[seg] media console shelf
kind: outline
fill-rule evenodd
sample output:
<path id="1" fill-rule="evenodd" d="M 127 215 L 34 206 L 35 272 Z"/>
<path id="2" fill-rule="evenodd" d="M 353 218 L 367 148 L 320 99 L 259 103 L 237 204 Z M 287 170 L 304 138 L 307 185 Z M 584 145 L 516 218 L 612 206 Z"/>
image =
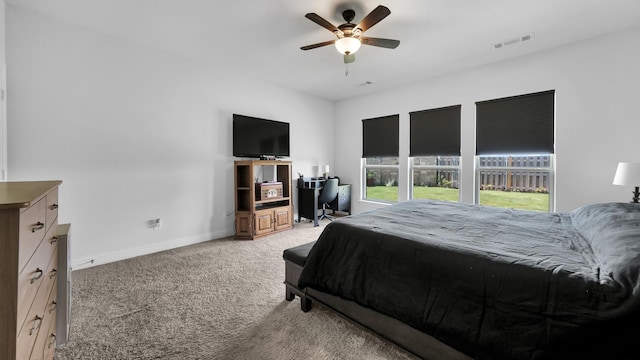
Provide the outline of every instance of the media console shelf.
<path id="1" fill-rule="evenodd" d="M 235 239 L 254 239 L 277 232 L 293 228 L 293 208 L 291 184 L 291 162 L 278 160 L 239 160 L 234 162 L 235 224 Z"/>

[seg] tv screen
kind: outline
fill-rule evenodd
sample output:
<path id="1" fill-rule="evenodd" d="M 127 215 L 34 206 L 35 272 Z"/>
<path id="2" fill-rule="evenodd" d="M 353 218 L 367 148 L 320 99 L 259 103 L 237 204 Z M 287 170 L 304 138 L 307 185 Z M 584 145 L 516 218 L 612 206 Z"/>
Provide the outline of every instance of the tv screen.
<path id="1" fill-rule="evenodd" d="M 233 156 L 240 157 L 289 157 L 289 123 L 252 117 L 243 115 L 233 114 Z"/>

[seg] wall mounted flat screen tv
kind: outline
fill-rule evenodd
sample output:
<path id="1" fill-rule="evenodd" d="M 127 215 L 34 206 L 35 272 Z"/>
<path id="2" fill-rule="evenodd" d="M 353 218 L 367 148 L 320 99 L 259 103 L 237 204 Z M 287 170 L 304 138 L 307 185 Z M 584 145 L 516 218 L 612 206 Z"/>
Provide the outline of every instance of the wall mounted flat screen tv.
<path id="1" fill-rule="evenodd" d="M 290 149 L 289 123 L 246 116 L 237 114 L 233 114 L 233 156 L 238 157 L 249 157 L 253 158 L 270 157 L 290 157 Z"/>

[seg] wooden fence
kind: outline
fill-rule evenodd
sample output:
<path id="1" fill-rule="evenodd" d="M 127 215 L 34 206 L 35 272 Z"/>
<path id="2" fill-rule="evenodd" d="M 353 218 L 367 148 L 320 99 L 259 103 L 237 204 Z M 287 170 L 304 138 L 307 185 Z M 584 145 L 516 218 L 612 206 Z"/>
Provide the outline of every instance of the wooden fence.
<path id="1" fill-rule="evenodd" d="M 495 190 L 529 192 L 548 192 L 549 184 L 549 171 L 539 171 L 540 168 L 549 168 L 550 156 L 530 156 L 480 157 L 480 190 Z M 440 186 L 458 188 L 459 171 L 444 169 L 415 169 L 413 174 L 414 186 Z M 455 158 L 445 158 L 440 160 L 437 165 L 446 166 L 459 166 L 459 160 Z M 507 170 L 495 169 L 497 167 L 511 167 Z M 419 165 L 436 165 L 423 163 Z M 492 169 L 482 170 L 483 167 Z"/>
<path id="2" fill-rule="evenodd" d="M 443 169 L 414 169 L 413 178 L 413 182 L 414 186 L 427 186 L 431 187 L 436 186 L 455 188 L 459 187 L 459 170 Z M 449 166 L 460 167 L 460 162 L 459 157 L 441 157 L 437 159 L 434 157 L 422 157 L 414 159 L 420 162 L 418 163 L 414 162 L 414 166 L 425 165 Z"/>
<path id="3" fill-rule="evenodd" d="M 550 156 L 516 156 L 494 157 L 480 157 L 480 190 L 496 190 L 530 192 L 540 192 L 547 193 L 549 186 L 549 171 L 532 170 L 534 169 L 549 168 Z M 482 170 L 483 167 L 509 167 L 509 170 L 499 170 L 495 169 L 487 170 Z"/>

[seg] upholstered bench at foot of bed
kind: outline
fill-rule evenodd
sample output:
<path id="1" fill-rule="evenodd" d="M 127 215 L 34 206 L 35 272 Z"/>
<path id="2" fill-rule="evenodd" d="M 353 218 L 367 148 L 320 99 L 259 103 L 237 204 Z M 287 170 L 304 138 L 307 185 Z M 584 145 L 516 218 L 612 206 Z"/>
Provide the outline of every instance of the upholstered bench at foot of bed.
<path id="1" fill-rule="evenodd" d="M 286 287 L 286 292 L 285 296 L 286 300 L 291 301 L 295 298 L 296 295 L 300 297 L 302 311 L 307 312 L 311 309 L 311 300 L 307 298 L 305 291 L 298 288 L 298 280 L 299 278 L 309 252 L 315 243 L 315 241 L 308 243 L 284 250 L 283 255 L 285 262 L 285 279 L 284 283 Z"/>

